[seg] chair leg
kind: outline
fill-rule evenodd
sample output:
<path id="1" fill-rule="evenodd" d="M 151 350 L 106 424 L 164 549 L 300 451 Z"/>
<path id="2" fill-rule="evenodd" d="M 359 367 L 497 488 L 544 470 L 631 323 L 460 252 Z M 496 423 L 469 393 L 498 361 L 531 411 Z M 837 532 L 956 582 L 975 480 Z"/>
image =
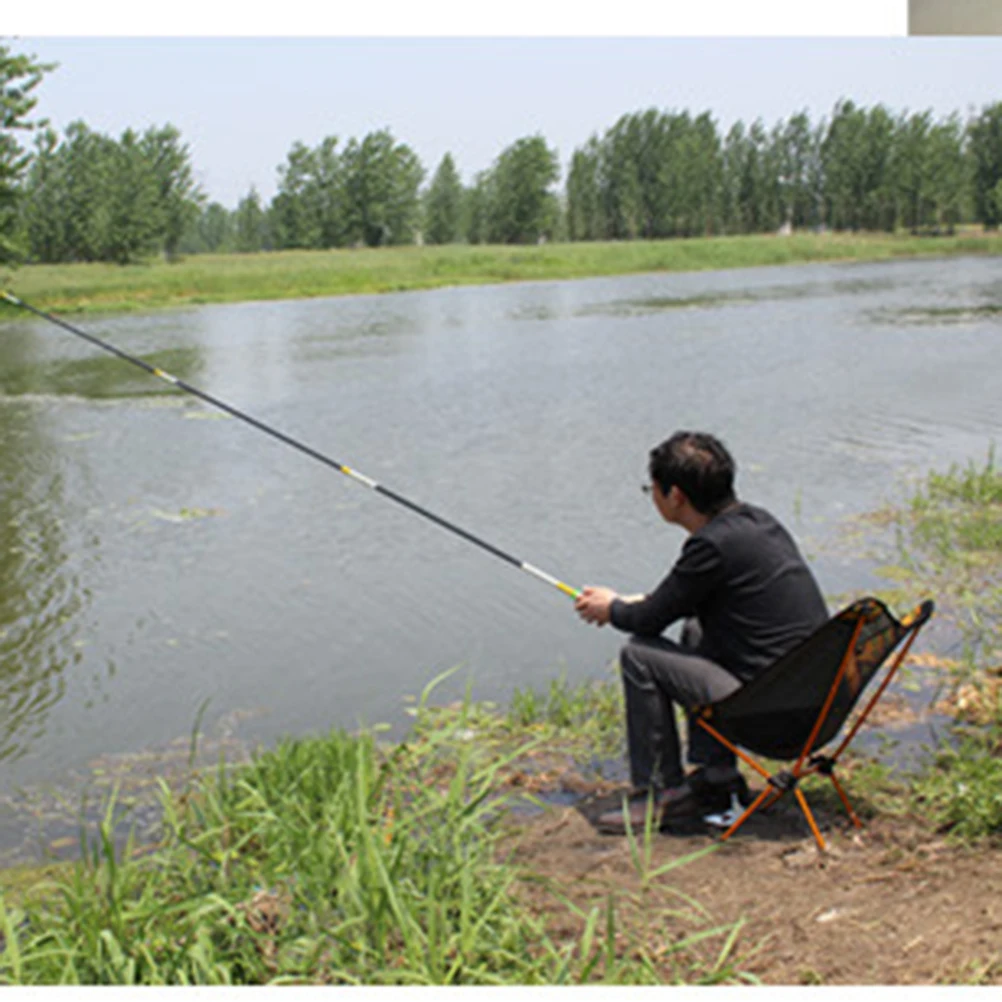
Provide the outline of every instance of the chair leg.
<path id="1" fill-rule="evenodd" d="M 830 772 L 829 776 L 851 820 L 856 828 L 864 828 L 863 824 L 858 817 L 852 808 L 846 795 L 841 785 L 834 774 Z"/>
<path id="2" fill-rule="evenodd" d="M 727 830 L 721 837 L 721 841 L 725 841 L 741 827 L 744 823 L 762 804 L 773 791 L 768 787 L 759 794 L 759 795 L 738 819 Z"/>
<path id="3" fill-rule="evenodd" d="M 769 797 L 762 806 L 762 809 L 768 809 L 775 805 L 781 798 L 784 792 L 783 790 L 770 789 L 767 791 L 770 795 Z"/>
<path id="4" fill-rule="evenodd" d="M 783 795 L 783 790 L 778 791 L 772 788 L 766 788 L 721 837 L 721 841 L 725 841 L 732 835 L 770 798 L 775 802 Z M 798 787 L 794 787 L 793 792 L 821 851 L 826 852 L 826 844 L 819 830 L 813 815 L 802 792 Z"/>
<path id="5" fill-rule="evenodd" d="M 805 798 L 802 791 L 797 786 L 793 791 L 806 818 L 819 847 L 822 852 L 826 852 L 826 846 Z"/>

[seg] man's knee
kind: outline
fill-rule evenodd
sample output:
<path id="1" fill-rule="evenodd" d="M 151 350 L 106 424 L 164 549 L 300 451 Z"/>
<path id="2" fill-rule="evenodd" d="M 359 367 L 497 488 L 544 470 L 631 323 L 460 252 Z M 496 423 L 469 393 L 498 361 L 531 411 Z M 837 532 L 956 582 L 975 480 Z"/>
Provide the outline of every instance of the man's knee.
<path id="1" fill-rule="evenodd" d="M 638 637 L 631 637 L 629 641 L 621 648 L 619 658 L 620 669 L 625 680 L 637 686 L 646 688 L 654 686 L 654 679 L 649 662 L 646 656 L 649 650 Z"/>

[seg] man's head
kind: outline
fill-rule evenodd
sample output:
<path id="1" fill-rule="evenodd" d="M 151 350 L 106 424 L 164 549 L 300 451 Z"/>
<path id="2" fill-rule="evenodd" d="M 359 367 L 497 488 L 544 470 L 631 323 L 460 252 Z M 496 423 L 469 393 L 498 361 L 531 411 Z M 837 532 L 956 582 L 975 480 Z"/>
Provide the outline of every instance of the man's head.
<path id="1" fill-rule="evenodd" d="M 735 499 L 733 484 L 736 470 L 734 460 L 721 442 L 710 434 L 687 431 L 679 431 L 650 451 L 649 470 L 651 479 L 666 497 L 673 486 L 678 488 L 697 512 L 711 517 Z"/>

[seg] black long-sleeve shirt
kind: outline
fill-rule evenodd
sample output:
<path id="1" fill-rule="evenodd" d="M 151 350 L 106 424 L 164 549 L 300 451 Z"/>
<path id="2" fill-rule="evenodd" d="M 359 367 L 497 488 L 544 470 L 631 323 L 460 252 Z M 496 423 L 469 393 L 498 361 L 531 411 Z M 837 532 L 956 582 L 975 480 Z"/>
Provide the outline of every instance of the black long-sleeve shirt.
<path id="1" fill-rule="evenodd" d="M 689 536 L 673 569 L 651 594 L 635 602 L 614 599 L 609 610 L 612 625 L 621 630 L 644 636 L 659 636 L 668 625 L 684 617 L 697 617 L 703 632 L 698 654 L 717 663 L 745 682 L 777 659 L 825 622 L 829 614 L 817 583 L 788 531 L 764 509 L 738 502 Z"/>

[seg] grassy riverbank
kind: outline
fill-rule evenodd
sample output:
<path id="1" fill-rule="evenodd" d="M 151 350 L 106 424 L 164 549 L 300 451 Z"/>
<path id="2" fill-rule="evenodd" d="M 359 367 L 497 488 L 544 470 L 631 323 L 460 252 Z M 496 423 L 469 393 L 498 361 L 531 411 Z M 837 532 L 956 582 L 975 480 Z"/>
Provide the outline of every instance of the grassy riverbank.
<path id="1" fill-rule="evenodd" d="M 63 313 L 114 312 L 214 303 L 376 293 L 466 285 L 565 279 L 664 271 L 691 271 L 844 260 L 864 261 L 939 255 L 1002 253 L 1002 237 L 972 229 L 951 237 L 918 237 L 902 234 L 809 234 L 724 237 L 645 242 L 551 244 L 540 246 L 460 246 L 281 252 L 262 254 L 193 256 L 170 265 L 161 261 L 123 267 L 103 264 L 33 265 L 3 275 L 3 286 L 34 305 Z M 0 303 L 0 317 L 12 308 Z"/>
<path id="2" fill-rule="evenodd" d="M 913 787 L 916 802 L 943 830 L 961 838 L 976 839 L 1002 835 L 1002 517 L 1002 474 L 991 446 L 983 463 L 972 462 L 928 475 L 904 505 L 876 513 L 870 520 L 895 534 L 896 558 L 881 569 L 891 583 L 884 597 L 900 605 L 930 594 L 939 605 L 937 616 L 951 625 L 956 638 L 950 645 L 950 656 L 927 658 L 924 668 L 939 678 L 940 696 L 936 709 L 957 721 L 956 743 L 943 745 Z"/>
<path id="3" fill-rule="evenodd" d="M 896 560 L 883 568 L 891 583 L 883 596 L 900 612 L 930 593 L 961 639 L 955 657 L 919 649 L 910 670 L 941 674 L 940 710 L 959 721 L 959 743 L 943 744 L 918 773 L 907 775 L 861 758 L 848 760 L 843 779 L 868 828 L 854 835 L 828 785 L 814 777 L 806 792 L 829 830 L 833 853 L 822 865 L 795 809 L 771 821 L 777 832 L 740 838 L 725 847 L 709 838 L 661 838 L 648 830 L 622 840 L 598 837 L 574 810 L 527 811 L 619 789 L 601 770 L 623 755 L 622 694 L 616 678 L 575 686 L 557 678 L 545 690 L 518 690 L 507 708 L 471 701 L 435 706 L 433 682 L 415 703 L 413 728 L 401 744 L 381 744 L 377 732 L 285 740 L 247 763 L 194 775 L 172 788 L 162 783 L 164 822 L 156 845 L 116 847 L 112 837 L 117 807 L 83 841 L 81 861 L 37 871 L 9 871 L 0 877 L 0 981 L 8 983 L 391 984 L 737 983 L 742 981 L 848 983 L 915 980 L 1001 982 L 995 940 L 979 940 L 978 922 L 957 924 L 955 898 L 969 915 L 988 914 L 997 898 L 1002 820 L 1002 477 L 990 453 L 986 462 L 928 475 L 905 502 L 865 521 L 864 534 L 892 539 Z M 856 913 L 900 939 L 896 952 L 877 936 L 872 960 L 838 916 Z M 936 890 L 946 872 L 953 892 L 916 919 L 913 888 L 920 878 Z M 800 932 L 793 951 L 775 953 L 773 931 L 793 923 Z M 961 960 L 940 962 L 952 950 Z"/>
<path id="4" fill-rule="evenodd" d="M 393 747 L 380 747 L 372 734 L 331 733 L 328 737 L 285 741 L 243 766 L 199 776 L 182 792 L 163 789 L 164 831 L 159 845 L 115 851 L 110 835 L 115 807 L 85 847 L 84 861 L 55 872 L 31 890 L 7 887 L 0 901 L 0 980 L 16 984 L 418 984 L 717 983 L 739 978 L 730 963 L 734 928 L 696 919 L 665 916 L 672 929 L 671 950 L 663 949 L 664 928 L 632 927 L 620 918 L 628 894 L 579 916 L 555 888 L 552 901 L 572 921 L 573 931 L 528 909 L 519 892 L 528 878 L 501 840 L 512 835 L 509 811 L 546 767 L 591 745 L 603 746 L 611 733 L 616 686 L 570 688 L 558 683 L 545 695 L 522 694 L 509 715 L 469 703 L 435 710 L 421 702 L 409 739 Z M 663 876 L 650 866 L 651 831 L 635 839 L 637 872 L 649 883 Z"/>

